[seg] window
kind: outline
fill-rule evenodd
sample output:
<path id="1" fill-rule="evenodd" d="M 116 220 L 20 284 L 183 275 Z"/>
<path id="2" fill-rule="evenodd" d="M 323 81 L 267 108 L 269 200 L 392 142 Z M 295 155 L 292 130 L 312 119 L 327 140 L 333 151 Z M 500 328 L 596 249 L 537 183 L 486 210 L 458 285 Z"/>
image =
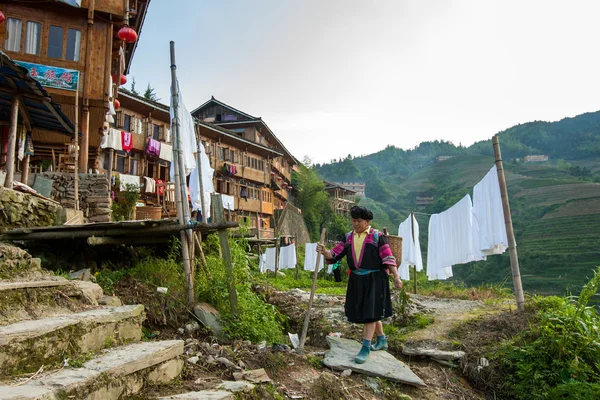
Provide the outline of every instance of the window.
<path id="1" fill-rule="evenodd" d="M 5 50 L 15 52 L 20 52 L 21 47 L 22 26 L 22 22 L 20 19 L 12 18 L 7 18 L 7 37 L 5 43 Z"/>
<path id="2" fill-rule="evenodd" d="M 49 30 L 48 41 L 48 57 L 53 58 L 61 59 L 63 55 L 63 44 L 64 28 L 57 26 L 50 26 Z"/>
<path id="3" fill-rule="evenodd" d="M 67 29 L 66 56 L 66 60 L 71 61 L 80 61 L 81 35 L 81 31 L 73 29 Z"/>
<path id="4" fill-rule="evenodd" d="M 38 55 L 40 54 L 41 28 L 41 23 L 30 21 L 28 21 L 26 25 L 26 33 L 25 50 L 24 48 L 26 54 Z"/>
<path id="5" fill-rule="evenodd" d="M 160 130 L 161 127 L 159 125 L 153 124 L 153 131 L 152 135 L 153 139 L 158 140 L 164 140 L 162 137 L 161 139 Z"/>
<path id="6" fill-rule="evenodd" d="M 115 170 L 118 172 L 123 173 L 127 173 L 128 167 L 128 160 L 127 153 L 123 151 L 116 151 L 117 161 Z"/>
<path id="7" fill-rule="evenodd" d="M 135 158 L 130 157 L 130 163 L 129 174 L 134 175 L 138 175 L 138 169 L 139 161 L 137 157 Z"/>
<path id="8" fill-rule="evenodd" d="M 125 114 L 123 116 L 123 124 L 122 128 L 126 131 L 131 132 L 131 116 L 126 114 Z"/>

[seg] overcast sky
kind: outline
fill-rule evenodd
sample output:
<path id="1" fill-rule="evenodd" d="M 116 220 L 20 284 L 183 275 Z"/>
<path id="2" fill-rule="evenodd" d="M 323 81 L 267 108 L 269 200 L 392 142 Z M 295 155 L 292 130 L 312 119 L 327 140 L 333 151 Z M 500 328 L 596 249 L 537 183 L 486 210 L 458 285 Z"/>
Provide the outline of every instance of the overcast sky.
<path id="1" fill-rule="evenodd" d="M 252 115 L 262 117 L 289 150 L 299 159 L 308 156 L 316 162 L 327 162 L 333 158 L 374 153 L 389 144 L 408 149 L 424 141 L 441 139 L 469 146 L 515 124 L 536 120 L 556 120 L 600 109 L 600 1 L 504 0 L 285 0 L 152 0 L 129 76 L 135 78 L 139 92 L 150 82 L 163 102 L 168 104 L 170 79 L 169 40 L 176 42 L 178 76 L 187 107 L 192 110 L 213 96 L 219 100 Z"/>

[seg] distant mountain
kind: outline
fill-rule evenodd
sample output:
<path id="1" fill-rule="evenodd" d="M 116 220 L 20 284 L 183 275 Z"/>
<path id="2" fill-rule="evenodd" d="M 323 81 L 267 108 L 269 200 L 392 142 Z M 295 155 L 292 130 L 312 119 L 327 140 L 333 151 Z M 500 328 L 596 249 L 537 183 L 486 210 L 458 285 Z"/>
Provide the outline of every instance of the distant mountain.
<path id="1" fill-rule="evenodd" d="M 577 290 L 591 274 L 592 267 L 600 264 L 600 156 L 600 112 L 593 112 L 555 122 L 532 122 L 515 126 L 499 133 L 525 290 L 547 293 L 562 293 L 567 289 Z M 410 151 L 390 146 L 379 152 L 362 157 L 348 157 L 333 163 L 314 166 L 318 173 L 329 181 L 366 181 L 366 199 L 361 203 L 373 209 L 376 216 L 375 225 L 388 227 L 392 232 L 411 211 L 437 213 L 449 208 L 467 193 L 472 193 L 472 188 L 494 164 L 491 140 L 476 143 L 467 148 L 443 141 L 425 142 Z M 489 257 L 488 261 L 455 268 L 455 277 L 470 284 L 503 282 L 510 274 L 508 255 Z M 428 216 L 419 216 L 424 254 L 426 254 Z M 528 155 L 548 155 L 550 161 L 539 163 L 524 163 L 523 158 Z"/>

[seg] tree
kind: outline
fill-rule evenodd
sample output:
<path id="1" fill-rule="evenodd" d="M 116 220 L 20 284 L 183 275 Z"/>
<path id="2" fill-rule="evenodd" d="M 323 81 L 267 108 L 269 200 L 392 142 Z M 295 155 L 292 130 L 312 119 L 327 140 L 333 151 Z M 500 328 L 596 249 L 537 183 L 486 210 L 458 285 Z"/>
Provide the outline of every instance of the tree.
<path id="1" fill-rule="evenodd" d="M 303 165 L 300 165 L 299 172 L 293 174 L 293 184 L 297 191 L 296 200 L 296 205 L 300 208 L 312 240 L 318 240 L 320 234 L 320 230 L 331 219 L 330 217 L 333 213 L 329 201 L 328 196 L 324 189 L 326 185 L 318 176 L 314 170 Z"/>
<path id="2" fill-rule="evenodd" d="M 130 90 L 132 94 L 137 95 L 139 95 L 140 94 L 136 91 L 135 86 L 136 84 L 135 77 L 132 78 L 131 86 Z"/>
<path id="3" fill-rule="evenodd" d="M 149 100 L 158 102 L 161 99 L 157 97 L 157 96 L 154 89 L 151 86 L 149 82 L 146 89 L 146 90 L 144 93 L 143 97 Z"/>

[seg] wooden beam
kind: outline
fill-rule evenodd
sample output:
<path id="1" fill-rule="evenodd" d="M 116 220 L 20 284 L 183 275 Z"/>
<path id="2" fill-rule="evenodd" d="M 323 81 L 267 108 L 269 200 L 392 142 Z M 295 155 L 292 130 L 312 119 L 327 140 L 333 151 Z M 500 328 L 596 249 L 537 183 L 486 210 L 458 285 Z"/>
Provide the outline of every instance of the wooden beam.
<path id="1" fill-rule="evenodd" d="M 6 162 L 6 177 L 4 187 L 11 189 L 13 188 L 13 183 L 15 167 L 15 155 L 17 132 L 18 117 L 19 103 L 19 97 L 14 95 L 13 100 L 11 107 L 11 117 L 8 138 Z"/>
<path id="2" fill-rule="evenodd" d="M 43 101 L 44 104 L 50 111 L 65 129 L 68 133 L 73 134 L 74 134 L 74 130 L 66 123 L 54 108 L 50 102 L 48 101 Z"/>

